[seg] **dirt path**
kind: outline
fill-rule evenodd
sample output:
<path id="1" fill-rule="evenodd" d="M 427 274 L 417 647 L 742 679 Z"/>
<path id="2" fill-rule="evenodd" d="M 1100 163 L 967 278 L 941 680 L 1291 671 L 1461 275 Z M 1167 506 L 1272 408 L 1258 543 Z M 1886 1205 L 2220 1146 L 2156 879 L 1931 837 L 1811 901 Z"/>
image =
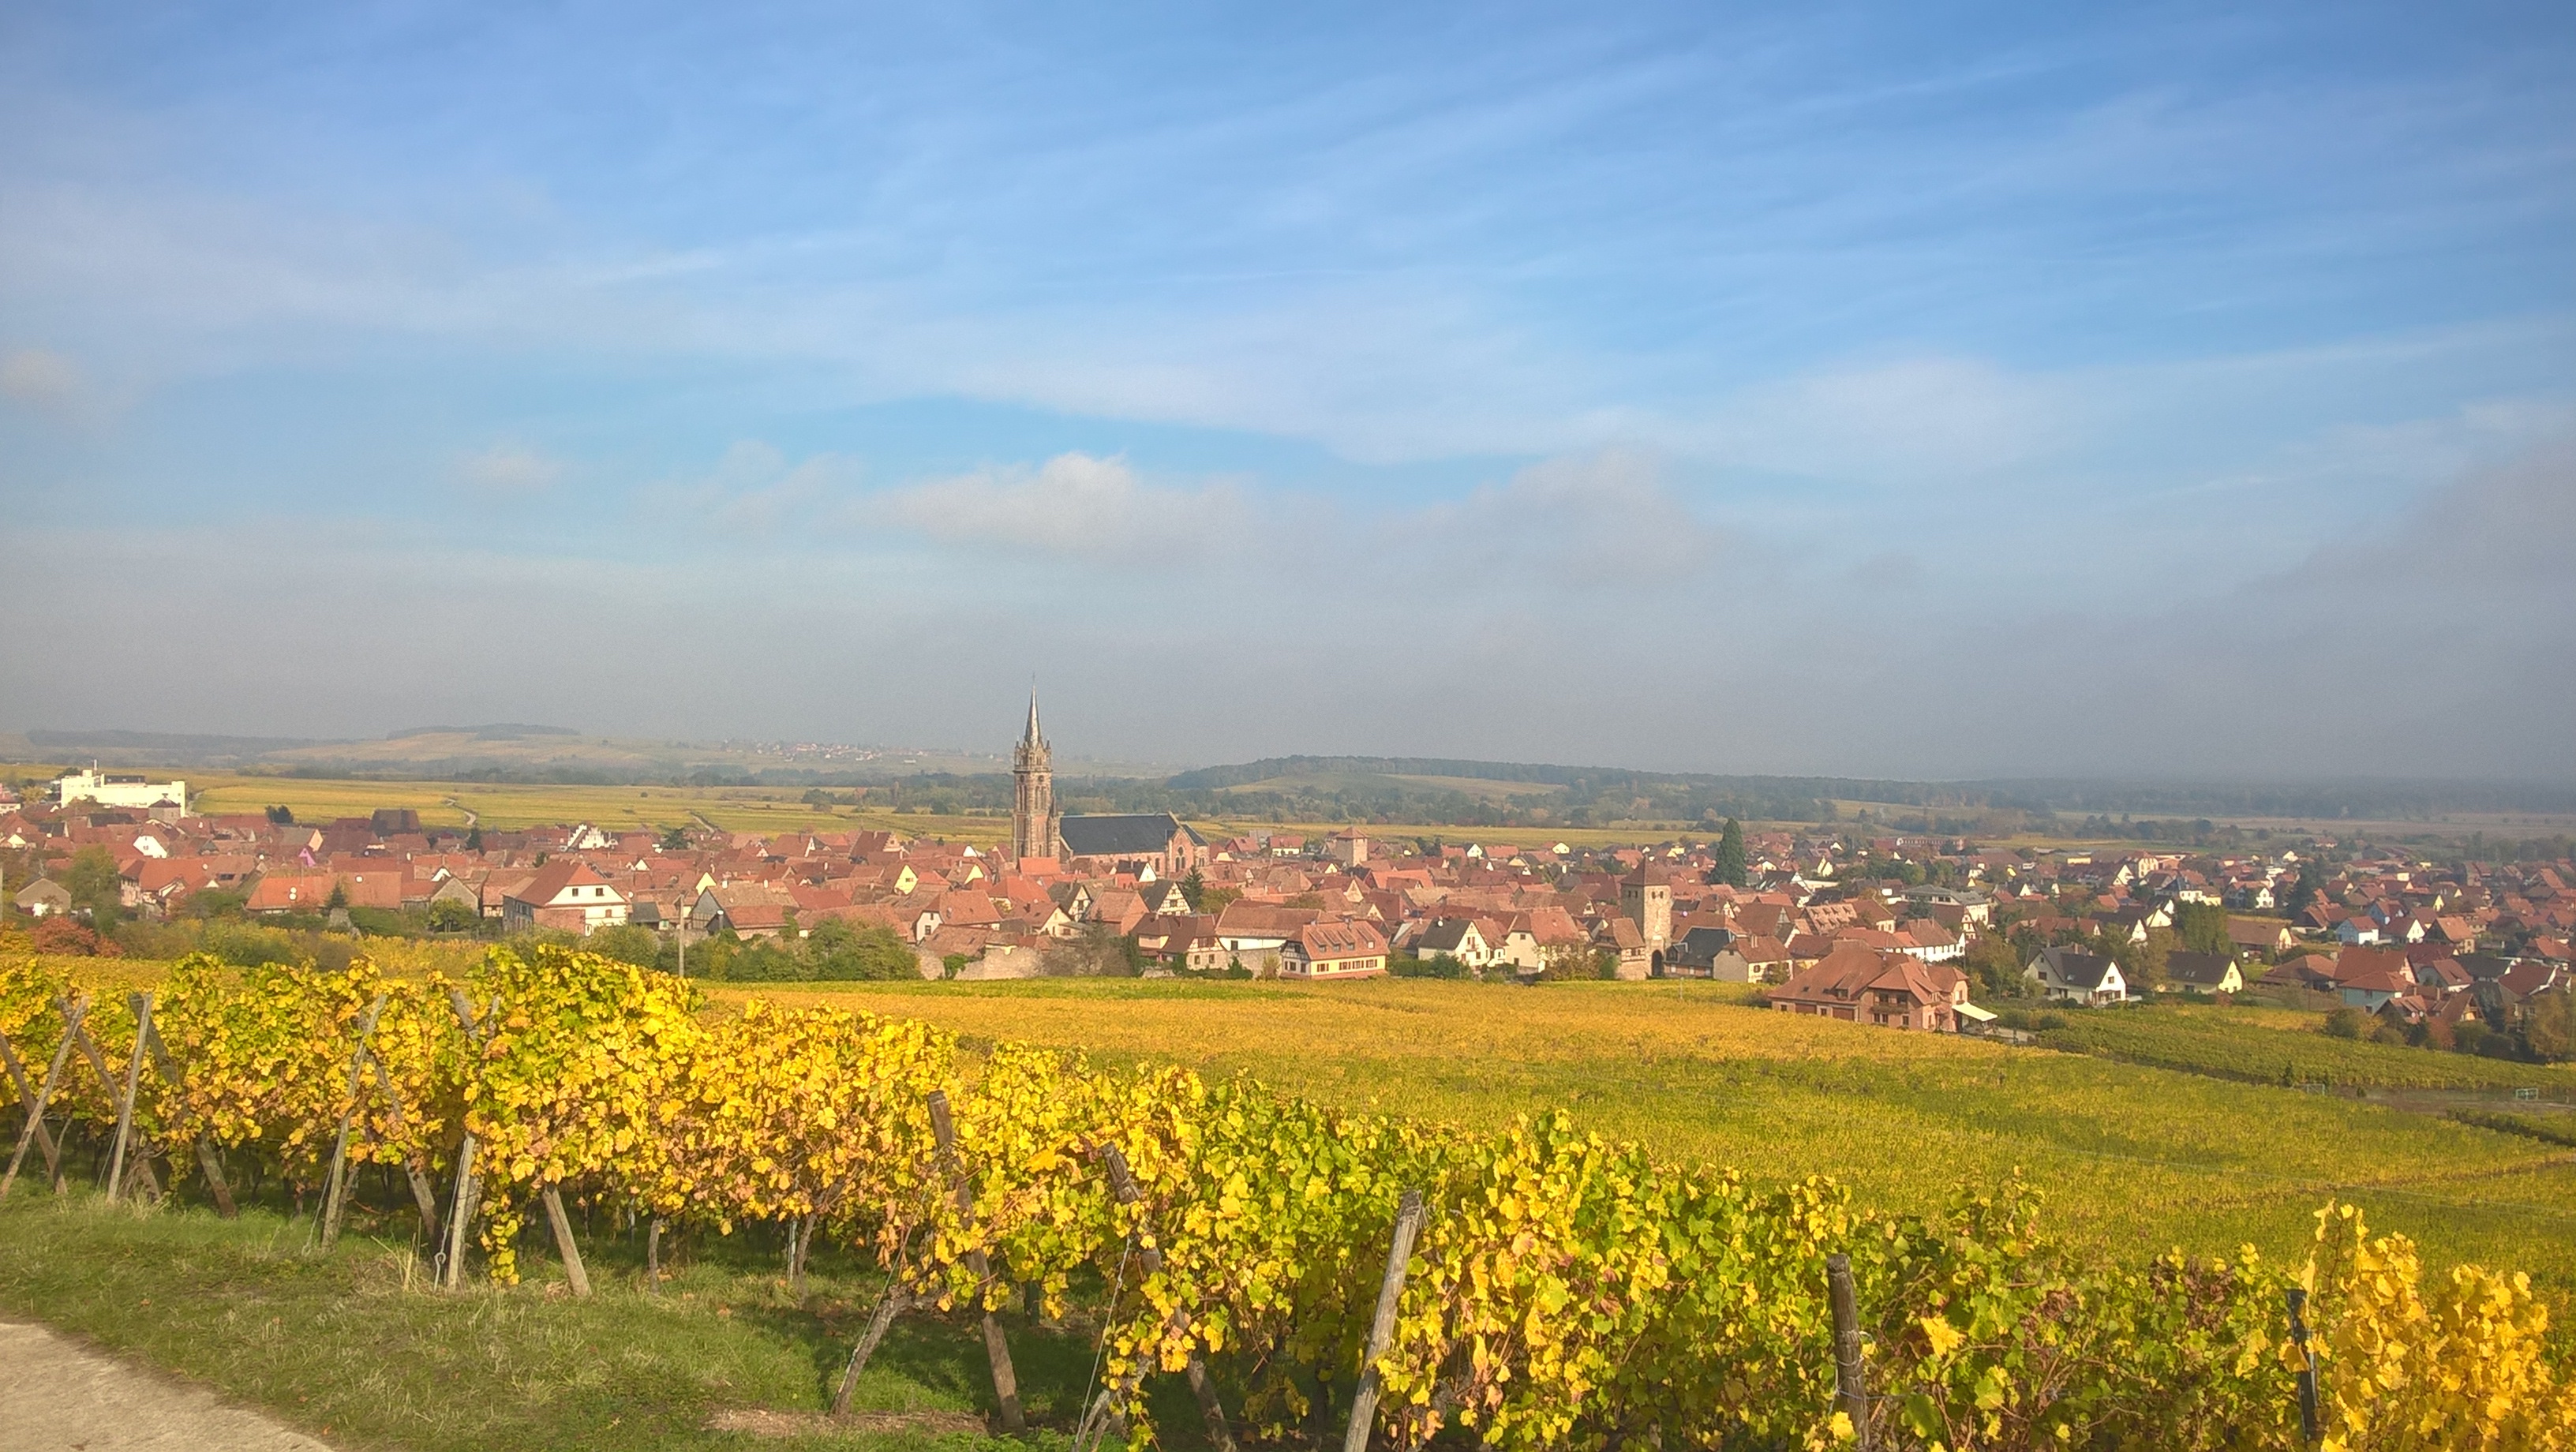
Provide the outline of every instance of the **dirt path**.
<path id="1" fill-rule="evenodd" d="M 326 1445 L 258 1414 L 224 1404 L 209 1390 L 164 1378 L 78 1344 L 39 1325 L 0 1321 L 0 1452 L 126 1452 L 130 1449 L 167 1449 L 171 1452 L 331 1452 Z"/>

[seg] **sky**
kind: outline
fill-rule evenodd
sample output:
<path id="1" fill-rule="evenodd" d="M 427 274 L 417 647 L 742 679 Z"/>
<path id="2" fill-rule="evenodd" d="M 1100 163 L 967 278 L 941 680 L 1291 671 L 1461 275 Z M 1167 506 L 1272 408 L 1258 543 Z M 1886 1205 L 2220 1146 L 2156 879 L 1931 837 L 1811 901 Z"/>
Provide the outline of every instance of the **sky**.
<path id="1" fill-rule="evenodd" d="M 1060 754 L 1193 765 L 1299 752 L 1427 755 L 1713 771 L 1927 777 L 2576 776 L 2576 11 L 2563 5 L 1661 6 L 16 5 L 0 24 L 0 727 L 363 737 L 441 721 L 540 721 L 611 735 L 1001 747 L 1037 686 Z"/>

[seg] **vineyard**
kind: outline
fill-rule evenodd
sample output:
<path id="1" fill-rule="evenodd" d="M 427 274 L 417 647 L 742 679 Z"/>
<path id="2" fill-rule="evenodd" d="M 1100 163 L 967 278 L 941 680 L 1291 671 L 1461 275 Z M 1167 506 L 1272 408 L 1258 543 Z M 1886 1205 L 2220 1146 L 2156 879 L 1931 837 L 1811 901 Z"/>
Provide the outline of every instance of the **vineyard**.
<path id="1" fill-rule="evenodd" d="M 102 1162 L 110 1195 L 231 1206 L 262 1195 L 302 1207 L 327 1246 L 359 1195 L 392 1193 L 372 1214 L 411 1216 L 436 1286 L 513 1282 L 549 1257 L 572 1295 L 591 1296 L 582 1229 L 603 1220 L 720 1236 L 752 1223 L 785 1226 L 791 1279 L 818 1244 L 870 1258 L 891 1277 L 832 1382 L 842 1401 L 897 1316 L 982 1320 L 996 1421 L 1009 1432 L 1022 1422 L 1010 1354 L 992 1314 L 1031 1301 L 1060 1317 L 1078 1301 L 1099 1333 L 1100 1368 L 1075 1440 L 1156 1441 L 1154 1380 L 1186 1379 L 1211 1443 L 1334 1435 L 1350 1420 L 1388 1447 L 1457 1440 L 1496 1446 L 2289 1447 L 2300 1441 L 2302 1380 L 2313 1380 L 2317 1429 L 2330 1447 L 2576 1447 L 2576 1398 L 2526 1277 L 2465 1266 L 2425 1273 L 2406 1237 L 2371 1237 L 2352 1206 L 2327 1204 L 2302 1263 L 2255 1256 L 2117 1263 L 2045 1234 L 2037 1196 L 2015 1182 L 1914 1215 L 1864 1205 L 1831 1180 L 1758 1187 L 1733 1171 L 1670 1163 L 1544 1112 L 1481 1131 L 1320 1105 L 1252 1082 L 1004 1043 L 980 1052 L 915 1019 L 753 1001 L 711 1011 L 682 980 L 575 952 L 494 953 L 465 975 L 390 977 L 363 959 L 338 972 L 183 961 L 148 994 L 86 996 L 57 969 L 0 964 L 0 1015 L 15 1131 L 6 1195 L 65 1180 L 78 1153 Z M 1845 1265 L 1851 1336 L 1838 1337 L 1834 1275 Z"/>
<path id="2" fill-rule="evenodd" d="M 2215 1013 L 2191 1014 L 2158 1009 L 2061 1014 L 2062 1023 L 2042 1031 L 2041 1041 L 2053 1047 L 2253 1083 L 2503 1093 L 2524 1088 L 2556 1101 L 2576 1101 L 2576 1070 L 2402 1046 L 2331 1038 L 2320 1033 L 2262 1026 Z"/>

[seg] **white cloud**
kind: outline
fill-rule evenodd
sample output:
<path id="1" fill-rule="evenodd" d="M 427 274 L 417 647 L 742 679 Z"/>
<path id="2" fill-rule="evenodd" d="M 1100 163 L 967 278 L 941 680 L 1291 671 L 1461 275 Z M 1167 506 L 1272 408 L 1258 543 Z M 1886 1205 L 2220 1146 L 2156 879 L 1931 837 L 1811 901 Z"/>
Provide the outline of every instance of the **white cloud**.
<path id="1" fill-rule="evenodd" d="M 1723 539 L 1665 486 L 1659 461 L 1647 453 L 1616 449 L 1583 456 L 1547 460 L 1522 469 L 1502 485 L 1481 487 L 1462 500 L 1401 519 L 1386 533 L 1404 566 L 1521 583 L 1581 588 L 1678 583 L 1698 576 L 1715 563 Z"/>
<path id="2" fill-rule="evenodd" d="M 1095 560 L 1161 561 L 1177 565 L 1207 564 L 1206 554 L 1247 543 L 1254 510 L 1243 491 L 1224 481 L 1183 489 L 1145 483 L 1123 457 L 1104 458 L 1068 451 L 1037 467 L 999 466 L 880 493 L 867 506 L 938 542 L 969 546 L 999 546 Z"/>
<path id="3" fill-rule="evenodd" d="M 67 413 L 77 405 L 84 387 L 80 372 L 68 357 L 48 349 L 29 347 L 0 355 L 0 395 L 46 413 Z"/>
<path id="4" fill-rule="evenodd" d="M 526 446 L 501 443 L 461 460 L 456 471 L 459 481 L 476 490 L 496 495 L 525 495 L 544 491 L 562 479 L 566 468 L 561 462 Z"/>

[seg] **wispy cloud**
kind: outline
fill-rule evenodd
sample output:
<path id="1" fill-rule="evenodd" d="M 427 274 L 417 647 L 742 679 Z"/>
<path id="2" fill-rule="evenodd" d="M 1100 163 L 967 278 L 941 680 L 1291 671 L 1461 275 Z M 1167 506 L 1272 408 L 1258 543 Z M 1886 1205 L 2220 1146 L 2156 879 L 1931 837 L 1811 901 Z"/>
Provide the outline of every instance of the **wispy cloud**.
<path id="1" fill-rule="evenodd" d="M 561 461 L 521 444 L 499 444 L 465 457 L 456 467 L 456 478 L 470 489 L 493 495 L 516 496 L 532 494 L 547 490 L 564 478 L 565 466 Z"/>

